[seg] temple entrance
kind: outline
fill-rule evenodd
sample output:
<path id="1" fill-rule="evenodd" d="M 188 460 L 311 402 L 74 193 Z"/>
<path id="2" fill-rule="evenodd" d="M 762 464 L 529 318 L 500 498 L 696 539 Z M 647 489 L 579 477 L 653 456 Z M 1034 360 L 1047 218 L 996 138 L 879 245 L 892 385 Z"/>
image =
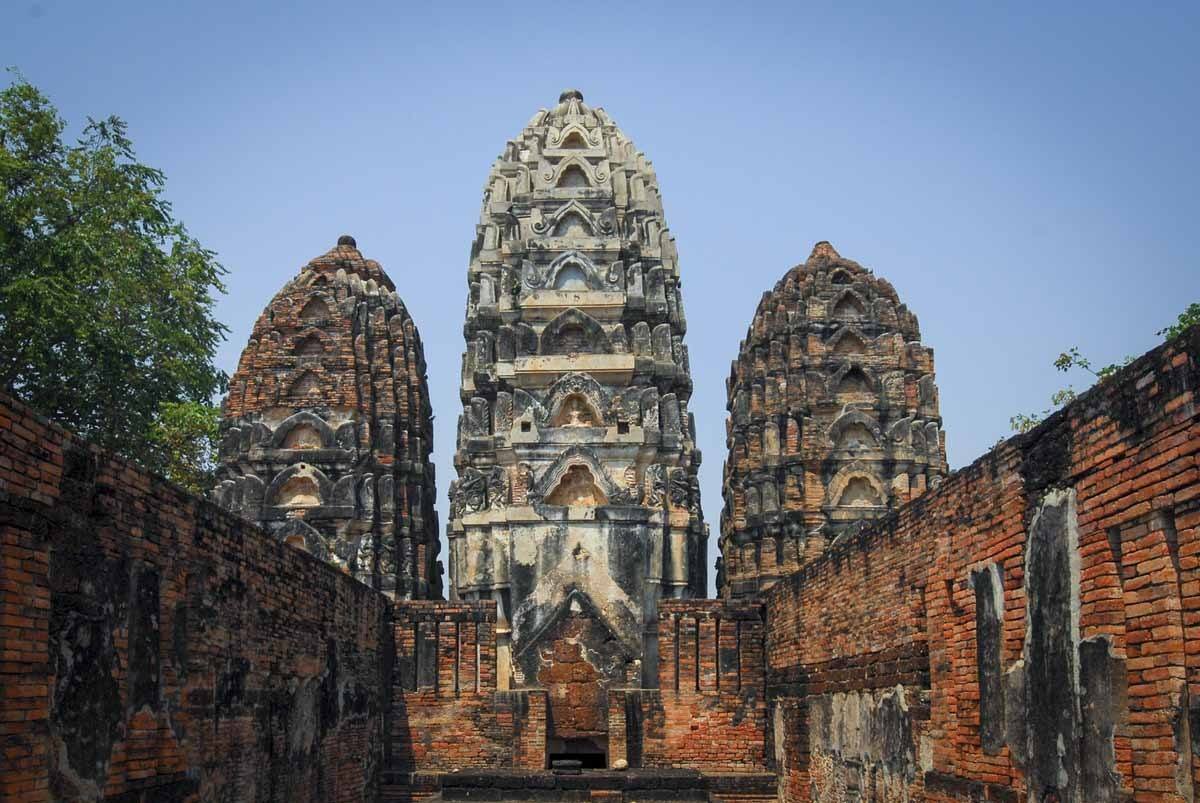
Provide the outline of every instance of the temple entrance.
<path id="1" fill-rule="evenodd" d="M 604 622 L 586 596 L 577 591 L 571 593 L 534 641 L 518 658 L 524 669 L 526 678 L 548 691 L 547 745 L 550 762 L 565 760 L 579 761 L 583 768 L 604 768 L 608 766 L 608 689 L 638 684 L 640 667 Z"/>

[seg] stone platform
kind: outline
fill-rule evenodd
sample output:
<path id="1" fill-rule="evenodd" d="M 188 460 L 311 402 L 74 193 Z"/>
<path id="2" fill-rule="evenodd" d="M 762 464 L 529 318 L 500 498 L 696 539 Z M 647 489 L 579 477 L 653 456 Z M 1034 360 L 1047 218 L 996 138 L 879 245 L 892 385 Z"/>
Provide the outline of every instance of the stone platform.
<path id="1" fill-rule="evenodd" d="M 627 803 L 638 801 L 698 801 L 720 803 L 727 801 L 770 801 L 776 799 L 777 778 L 771 773 L 711 773 L 682 769 L 633 769 L 624 771 L 608 770 L 585 770 L 572 774 L 547 771 L 507 770 L 464 770 L 446 773 L 418 773 L 388 779 L 392 782 L 385 785 L 383 799 L 387 801 L 432 800 L 457 801 L 535 801 L 550 803 L 598 800 Z"/>

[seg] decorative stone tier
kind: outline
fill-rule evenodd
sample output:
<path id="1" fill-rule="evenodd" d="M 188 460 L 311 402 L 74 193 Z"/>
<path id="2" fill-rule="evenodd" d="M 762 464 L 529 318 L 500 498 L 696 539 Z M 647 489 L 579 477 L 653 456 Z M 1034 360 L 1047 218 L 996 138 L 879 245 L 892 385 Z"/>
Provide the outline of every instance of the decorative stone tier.
<path id="1" fill-rule="evenodd" d="M 900 301 L 891 284 L 819 242 L 807 262 L 792 269 L 761 299 L 728 381 L 727 459 L 725 463 L 718 586 L 721 596 L 739 597 L 757 594 L 821 553 L 834 538 L 865 520 L 876 518 L 934 487 L 948 473 L 931 349 L 921 345 L 917 319 Z"/>
<path id="2" fill-rule="evenodd" d="M 499 687 L 543 687 L 549 690 L 551 753 L 604 754 L 607 726 L 604 698 L 608 689 L 656 684 L 658 600 L 704 596 L 707 527 L 702 523 L 697 475 L 700 458 L 688 405 L 692 393 L 675 245 L 666 227 L 655 171 L 602 109 L 586 106 L 579 92 L 568 90 L 553 109 L 540 111 L 497 159 L 489 176 L 470 260 L 458 438 L 449 522 L 451 593 L 455 599 L 495 601 Z"/>
<path id="3" fill-rule="evenodd" d="M 310 262 L 270 302 L 258 320 L 233 376 L 223 410 L 216 502 L 372 585 L 400 598 L 441 596 L 438 531 L 432 462 L 432 423 L 423 350 L 414 322 L 379 263 L 363 258 L 352 237 L 343 236 L 334 249 Z"/>

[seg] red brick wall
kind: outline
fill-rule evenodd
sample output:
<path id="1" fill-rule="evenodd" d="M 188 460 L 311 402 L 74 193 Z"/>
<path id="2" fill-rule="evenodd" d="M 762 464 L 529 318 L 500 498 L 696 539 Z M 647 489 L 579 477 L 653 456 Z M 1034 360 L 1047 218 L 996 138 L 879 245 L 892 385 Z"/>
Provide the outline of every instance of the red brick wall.
<path id="1" fill-rule="evenodd" d="M 1069 781 L 1054 789 L 1061 800 L 1190 800 L 1200 776 L 1195 726 L 1200 723 L 1200 508 L 1200 329 L 1194 329 L 1101 384 L 1029 434 L 1011 439 L 876 526 L 834 545 L 828 554 L 781 582 L 766 595 L 768 677 L 781 785 L 786 800 L 909 799 L 941 800 L 1024 799 L 1030 787 L 1038 799 L 1053 788 L 1059 761 Z M 1064 751 L 1039 748 L 1066 734 Z M 892 761 L 868 766 L 883 751 Z"/>
<path id="2" fill-rule="evenodd" d="M 609 691 L 609 763 L 624 757 L 634 767 L 685 767 L 717 772 L 762 771 L 765 767 L 766 710 L 763 641 L 763 610 L 758 603 L 711 600 L 661 601 L 659 612 L 659 689 Z"/>
<path id="3" fill-rule="evenodd" d="M 547 705 L 545 691 L 497 691 L 496 677 L 495 603 L 413 601 L 396 603 L 395 626 L 396 663 L 391 710 L 392 749 L 390 767 L 398 773 L 420 773 L 473 767 L 543 769 L 546 765 L 546 731 Z M 399 783 L 408 783 L 411 779 L 400 778 Z"/>
<path id="4" fill-rule="evenodd" d="M 383 756 L 384 683 L 391 636 L 389 603 L 384 596 L 119 458 L 89 446 L 6 397 L 0 397 L 0 543 L 4 549 L 0 585 L 0 731 L 5 749 L 0 757 L 0 799 L 25 801 L 94 799 L 189 800 L 360 801 L 374 789 Z"/>

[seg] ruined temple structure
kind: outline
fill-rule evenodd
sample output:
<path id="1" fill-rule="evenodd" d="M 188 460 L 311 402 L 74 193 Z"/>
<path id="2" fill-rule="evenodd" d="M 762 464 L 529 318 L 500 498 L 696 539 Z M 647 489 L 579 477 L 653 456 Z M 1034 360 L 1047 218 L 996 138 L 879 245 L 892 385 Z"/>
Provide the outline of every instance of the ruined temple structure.
<path id="1" fill-rule="evenodd" d="M 500 683 L 549 687 L 555 735 L 561 747 L 604 752 L 603 693 L 607 687 L 653 685 L 656 679 L 658 600 L 704 596 L 707 529 L 701 520 L 697 471 L 700 462 L 688 402 L 692 392 L 676 249 L 665 223 L 657 180 L 650 163 L 601 108 L 588 107 L 579 91 L 567 90 L 552 109 L 538 112 L 491 167 L 471 254 L 461 393 L 463 402 L 449 523 L 451 590 L 455 600 L 491 600 L 497 604 Z"/>
<path id="2" fill-rule="evenodd" d="M 840 534 L 866 520 L 876 518 L 935 487 L 948 472 L 931 349 L 921 345 L 917 317 L 903 305 L 890 283 L 838 254 L 828 242 L 820 242 L 806 262 L 791 269 L 759 303 L 728 380 L 728 455 L 724 471 L 718 592 L 725 597 L 754 596 L 822 552 Z"/>
<path id="3" fill-rule="evenodd" d="M 417 331 L 387 276 L 346 237 L 287 284 L 259 318 L 225 400 L 216 505 L 74 435 L 0 392 L 0 801 L 342 803 L 906 803 L 1195 801 L 1200 784 L 1200 326 L 1193 326 L 1103 380 L 1039 424 L 947 475 L 931 354 L 892 287 L 822 243 L 761 302 L 732 374 L 721 599 L 705 599 L 704 546 L 678 270 L 651 167 L 603 113 L 569 90 L 510 143 L 491 172 L 471 261 L 456 482 L 450 495 L 451 599 L 440 599 L 425 370 Z"/>
<path id="4" fill-rule="evenodd" d="M 342 236 L 334 249 L 308 263 L 269 303 L 257 321 L 231 381 L 221 416 L 218 483 L 212 495 L 219 504 L 264 527 L 282 540 L 306 550 L 376 588 L 401 598 L 440 597 L 438 524 L 434 508 L 434 472 L 431 462 L 432 422 L 422 344 L 412 319 L 380 263 L 362 258 L 353 237 Z"/>

